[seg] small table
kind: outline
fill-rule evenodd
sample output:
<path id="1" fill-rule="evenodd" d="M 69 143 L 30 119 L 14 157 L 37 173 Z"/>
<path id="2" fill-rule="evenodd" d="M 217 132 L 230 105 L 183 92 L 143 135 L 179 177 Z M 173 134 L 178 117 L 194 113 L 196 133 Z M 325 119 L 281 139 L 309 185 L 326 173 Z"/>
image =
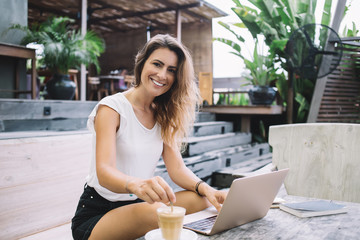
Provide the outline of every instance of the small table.
<path id="1" fill-rule="evenodd" d="M 31 94 L 31 99 L 36 99 L 36 60 L 35 49 L 27 48 L 23 46 L 16 45 L 4 43 L 0 43 L 0 55 L 4 56 L 17 58 L 24 59 L 31 59 L 32 64 L 31 73 L 31 90 L 20 90 L 20 81 L 19 76 L 20 66 L 18 62 L 16 63 L 15 84 L 15 88 L 14 90 L 2 89 L 0 91 L 7 92 L 11 92 L 15 93 L 16 98 L 19 94 L 24 93 Z"/>
<path id="2" fill-rule="evenodd" d="M 203 112 L 209 112 L 219 114 L 236 114 L 241 116 L 241 131 L 244 132 L 250 132 L 251 119 L 251 115 L 278 115 L 282 114 L 284 110 L 282 106 L 278 105 L 269 105 L 271 106 L 257 105 L 238 106 L 232 105 L 213 105 L 211 106 L 203 106 L 202 109 Z"/>
<path id="3" fill-rule="evenodd" d="M 109 82 L 110 84 L 110 94 L 112 94 L 116 93 L 115 90 L 114 84 L 114 80 L 119 80 L 117 81 L 124 80 L 124 76 L 112 75 L 100 75 L 102 76 L 98 76 L 101 82 L 101 84 L 100 88 L 104 88 L 104 82 Z"/>

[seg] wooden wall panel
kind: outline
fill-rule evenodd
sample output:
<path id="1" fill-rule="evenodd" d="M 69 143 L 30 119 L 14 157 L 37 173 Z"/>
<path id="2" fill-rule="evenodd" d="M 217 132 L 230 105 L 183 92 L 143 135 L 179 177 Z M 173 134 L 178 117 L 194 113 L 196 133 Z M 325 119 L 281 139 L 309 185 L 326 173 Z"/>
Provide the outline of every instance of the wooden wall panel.
<path id="1" fill-rule="evenodd" d="M 0 140 L 0 239 L 16 239 L 43 230 L 69 222 L 74 214 L 79 197 L 82 192 L 89 166 L 91 154 L 91 133 L 86 134 L 18 139 Z"/>

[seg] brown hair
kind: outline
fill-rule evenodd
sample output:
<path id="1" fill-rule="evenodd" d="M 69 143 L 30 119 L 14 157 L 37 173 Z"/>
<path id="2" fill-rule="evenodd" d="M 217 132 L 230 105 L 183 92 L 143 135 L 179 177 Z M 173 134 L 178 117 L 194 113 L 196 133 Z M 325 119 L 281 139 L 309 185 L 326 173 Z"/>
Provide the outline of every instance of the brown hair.
<path id="1" fill-rule="evenodd" d="M 200 97 L 198 88 L 195 81 L 196 81 L 193 65 L 192 58 L 188 50 L 174 38 L 167 34 L 158 34 L 150 39 L 138 53 L 135 59 L 135 66 L 134 70 L 135 80 L 134 87 L 140 86 L 141 80 L 141 75 L 145 62 L 154 51 L 160 48 L 167 48 L 175 53 L 178 58 L 178 63 L 176 77 L 172 87 L 165 93 L 155 98 L 153 104 L 154 113 L 156 121 L 161 125 L 161 131 L 162 137 L 165 143 L 173 147 L 177 146 L 178 147 L 182 146 L 183 138 L 186 137 L 195 119 L 195 112 L 197 107 L 200 102 Z"/>

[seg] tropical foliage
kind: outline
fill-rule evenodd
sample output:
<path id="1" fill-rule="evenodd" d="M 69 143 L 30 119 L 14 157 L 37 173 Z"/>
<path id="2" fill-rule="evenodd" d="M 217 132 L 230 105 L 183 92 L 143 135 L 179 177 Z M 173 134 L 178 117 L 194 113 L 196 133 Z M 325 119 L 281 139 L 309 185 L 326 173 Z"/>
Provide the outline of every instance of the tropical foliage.
<path id="1" fill-rule="evenodd" d="M 249 30 L 253 38 L 257 39 L 259 35 L 263 35 L 265 39 L 265 43 L 269 48 L 268 59 L 276 65 L 280 65 L 285 72 L 277 72 L 277 77 L 276 86 L 282 98 L 286 103 L 287 95 L 287 81 L 285 75 L 288 69 L 286 62 L 286 57 L 285 47 L 287 42 L 290 37 L 292 32 L 304 25 L 311 23 L 315 23 L 315 11 L 317 4 L 317 0 L 269 0 L 265 1 L 261 0 L 247 0 L 254 6 L 247 6 L 241 3 L 240 0 L 233 0 L 236 6 L 231 9 L 239 17 L 240 22 L 229 24 L 222 22 L 218 23 L 233 33 L 237 40 L 237 42 L 221 38 L 215 38 L 214 40 L 219 41 L 231 47 L 233 51 L 232 53 L 242 58 L 242 50 L 241 45 L 246 41 L 236 32 L 240 28 L 245 28 Z M 295 77 L 293 82 L 295 105 L 294 103 L 295 122 L 304 122 L 306 119 L 315 84 L 315 80 Z M 325 0 L 322 12 L 321 24 L 326 25 L 330 25 L 332 0 Z"/>
<path id="2" fill-rule="evenodd" d="M 342 34 L 343 37 L 354 37 L 358 36 L 359 31 L 356 26 L 354 22 L 352 22 L 352 28 L 347 28 L 347 26 L 345 26 L 345 27 Z"/>
<path id="3" fill-rule="evenodd" d="M 43 45 L 43 52 L 40 60 L 40 64 L 43 64 L 54 73 L 67 74 L 70 68 L 79 68 L 81 64 L 85 64 L 87 66 L 90 64 L 94 64 L 99 72 L 100 68 L 98 58 L 104 51 L 105 47 L 104 41 L 92 31 L 89 31 L 83 36 L 80 31 L 71 29 L 70 24 L 74 22 L 75 20 L 65 17 L 52 17 L 42 23 L 33 25 L 29 28 L 16 24 L 10 27 L 10 29 L 19 29 L 25 31 L 25 35 L 21 42 L 21 44 L 37 43 Z"/>
<path id="4" fill-rule="evenodd" d="M 342 32 L 342 37 L 357 37 L 359 32 L 359 28 L 356 25 L 353 21 L 351 27 L 345 26 Z M 344 15 L 345 15 L 347 11 L 348 11 L 352 4 L 354 0 L 350 0 L 347 6 L 345 6 L 345 11 Z"/>
<path id="5" fill-rule="evenodd" d="M 272 82 L 276 80 L 276 70 L 271 59 L 264 55 L 259 54 L 258 51 L 258 42 L 256 41 L 252 56 L 252 59 L 247 59 L 241 55 L 240 55 L 244 61 L 246 68 L 250 71 L 250 75 L 245 77 L 248 81 L 250 83 L 253 85 L 264 86 L 269 86 Z"/>

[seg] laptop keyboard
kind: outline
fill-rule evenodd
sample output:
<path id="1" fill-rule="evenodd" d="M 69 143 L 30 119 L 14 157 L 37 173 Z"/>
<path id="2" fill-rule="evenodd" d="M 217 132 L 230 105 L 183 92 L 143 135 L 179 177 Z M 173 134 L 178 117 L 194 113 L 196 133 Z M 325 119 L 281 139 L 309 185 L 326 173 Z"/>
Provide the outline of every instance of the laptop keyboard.
<path id="1" fill-rule="evenodd" d="M 210 229 L 211 229 L 214 224 L 217 217 L 217 215 L 202 219 L 201 219 L 197 221 L 186 224 L 183 226 L 191 229 L 195 229 L 201 231 L 206 231 Z"/>

